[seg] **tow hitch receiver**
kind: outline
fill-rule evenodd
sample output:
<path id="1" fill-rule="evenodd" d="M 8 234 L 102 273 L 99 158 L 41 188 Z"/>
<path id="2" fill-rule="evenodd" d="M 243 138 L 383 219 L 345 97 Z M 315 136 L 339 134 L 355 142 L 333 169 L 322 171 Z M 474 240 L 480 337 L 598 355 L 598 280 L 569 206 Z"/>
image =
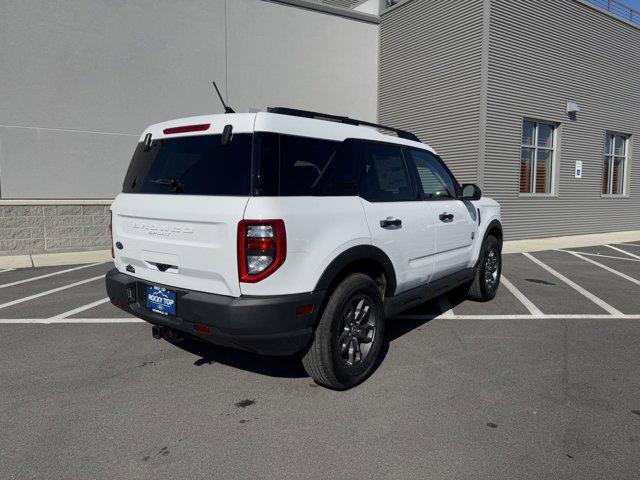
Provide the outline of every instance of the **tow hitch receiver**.
<path id="1" fill-rule="evenodd" d="M 183 339 L 182 334 L 178 332 L 168 328 L 162 326 L 152 325 L 152 334 L 154 339 L 165 339 L 169 341 L 179 341 Z"/>
<path id="2" fill-rule="evenodd" d="M 163 328 L 158 326 L 152 326 L 152 334 L 154 339 L 158 339 L 158 340 L 162 339 L 164 335 Z"/>

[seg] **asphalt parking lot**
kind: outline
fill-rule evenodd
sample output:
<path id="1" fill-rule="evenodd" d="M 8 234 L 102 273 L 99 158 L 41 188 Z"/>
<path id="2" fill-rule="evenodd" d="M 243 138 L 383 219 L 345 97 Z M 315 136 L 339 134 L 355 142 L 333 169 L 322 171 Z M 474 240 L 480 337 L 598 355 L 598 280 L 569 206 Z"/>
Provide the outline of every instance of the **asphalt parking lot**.
<path id="1" fill-rule="evenodd" d="M 503 284 L 494 302 L 479 305 L 450 294 L 390 320 L 382 364 L 365 384 L 344 393 L 316 387 L 295 359 L 266 357 L 184 341 L 177 345 L 152 339 L 149 325 L 130 317 L 107 303 L 102 278 L 110 263 L 0 271 L 0 470 L 2 478 L 239 478 L 480 478 L 637 479 L 640 464 L 640 242 L 566 250 L 504 255 Z"/>

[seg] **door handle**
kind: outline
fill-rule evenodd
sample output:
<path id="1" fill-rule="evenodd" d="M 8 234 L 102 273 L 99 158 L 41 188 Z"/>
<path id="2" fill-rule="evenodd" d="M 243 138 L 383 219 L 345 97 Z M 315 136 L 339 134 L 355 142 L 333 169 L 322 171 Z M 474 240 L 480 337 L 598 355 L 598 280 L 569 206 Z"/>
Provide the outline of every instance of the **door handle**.
<path id="1" fill-rule="evenodd" d="M 402 220 L 391 217 L 387 217 L 386 219 L 380 221 L 380 226 L 383 228 L 397 227 L 401 227 L 402 225 Z"/>
<path id="2" fill-rule="evenodd" d="M 453 220 L 454 216 L 453 214 L 449 214 L 445 212 L 439 215 L 439 217 L 440 221 L 445 222 L 450 222 Z"/>

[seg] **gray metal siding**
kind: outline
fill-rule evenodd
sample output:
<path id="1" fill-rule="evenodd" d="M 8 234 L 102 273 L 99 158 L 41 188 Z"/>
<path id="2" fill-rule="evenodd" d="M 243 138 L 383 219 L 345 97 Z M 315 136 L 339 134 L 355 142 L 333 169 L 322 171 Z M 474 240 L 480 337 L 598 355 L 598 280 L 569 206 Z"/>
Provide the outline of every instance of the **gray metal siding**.
<path id="1" fill-rule="evenodd" d="M 640 229 L 640 78 L 640 30 L 575 0 L 540 0 L 521 2 L 506 0 L 491 0 L 489 69 L 484 182 L 484 192 L 502 204 L 507 239 L 515 239 Z M 519 197 L 521 123 L 524 116 L 561 123 L 559 154 L 557 158 L 559 173 L 557 196 L 546 198 Z M 602 166 L 605 132 L 608 130 L 632 134 L 632 147 L 629 198 L 602 198 L 601 193 Z M 582 109 L 574 122 L 565 113 L 566 101 L 576 101 Z M 575 163 L 583 160 L 583 179 L 574 178 Z"/>
<path id="2" fill-rule="evenodd" d="M 414 0 L 398 6 L 383 14 L 381 22 L 379 120 L 383 123 L 414 131 L 424 142 L 433 146 L 444 159 L 460 181 L 470 182 L 476 180 L 478 158 L 483 20 L 483 0 L 430 1 Z"/>
<path id="3" fill-rule="evenodd" d="M 324 4 L 345 8 L 353 8 L 359 4 L 362 3 L 362 0 L 315 0 L 317 1 Z"/>

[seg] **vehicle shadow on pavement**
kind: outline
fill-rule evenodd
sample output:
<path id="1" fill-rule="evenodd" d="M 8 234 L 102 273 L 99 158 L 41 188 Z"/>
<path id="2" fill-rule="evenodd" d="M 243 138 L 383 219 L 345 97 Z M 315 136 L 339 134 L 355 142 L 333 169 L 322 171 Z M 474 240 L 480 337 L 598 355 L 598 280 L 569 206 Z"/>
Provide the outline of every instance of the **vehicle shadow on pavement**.
<path id="1" fill-rule="evenodd" d="M 308 376 L 303 367 L 299 356 L 275 357 L 265 356 L 245 351 L 214 345 L 188 338 L 178 340 L 166 340 L 171 344 L 192 354 L 201 357 L 193 363 L 197 367 L 209 365 L 216 363 L 266 376 L 286 378 L 304 378 Z"/>
<path id="2" fill-rule="evenodd" d="M 198 367 L 216 363 L 262 375 L 281 378 L 307 378 L 308 376 L 302 365 L 300 354 L 286 357 L 273 357 L 256 354 L 251 352 L 213 345 L 190 338 L 185 338 L 178 340 L 166 340 L 174 346 L 199 357 L 193 364 Z M 390 348 L 390 343 L 430 322 L 433 318 L 441 313 L 437 299 L 417 306 L 403 313 L 411 318 L 394 317 L 387 320 L 385 336 L 378 361 L 374 370 L 383 362 Z M 462 296 L 450 296 L 451 307 L 453 307 L 466 300 Z"/>

